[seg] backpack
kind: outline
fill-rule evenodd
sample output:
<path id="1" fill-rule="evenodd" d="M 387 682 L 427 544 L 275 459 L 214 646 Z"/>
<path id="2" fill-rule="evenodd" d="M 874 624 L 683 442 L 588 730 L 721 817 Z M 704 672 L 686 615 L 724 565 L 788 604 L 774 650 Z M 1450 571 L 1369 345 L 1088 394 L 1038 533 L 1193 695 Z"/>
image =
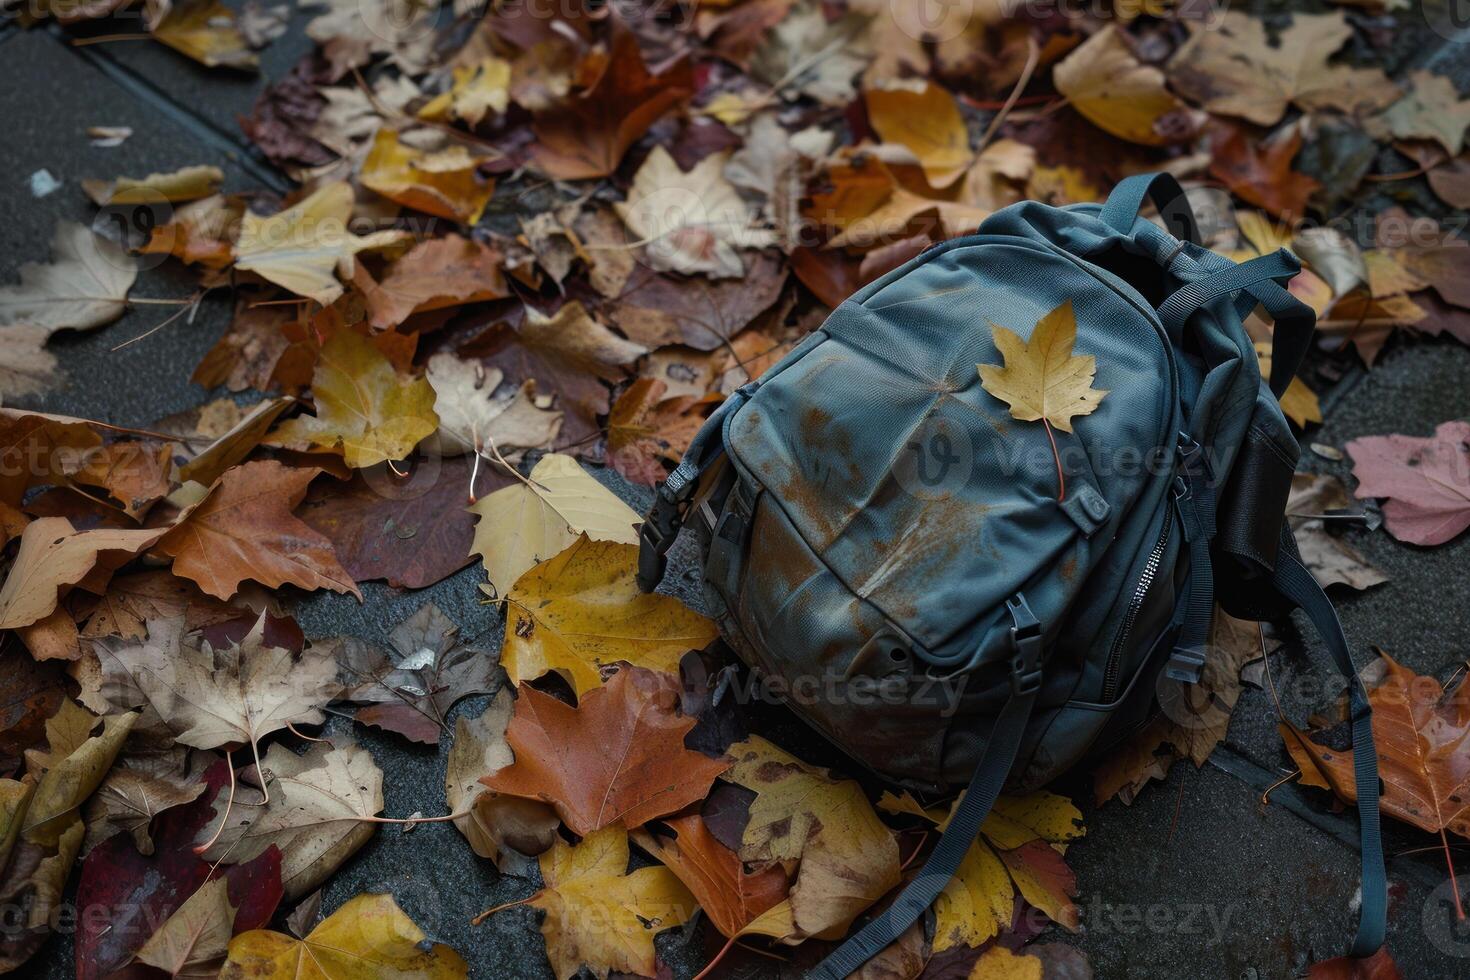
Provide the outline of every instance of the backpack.
<path id="1" fill-rule="evenodd" d="M 1332 605 L 1301 560 L 1283 512 L 1300 450 L 1278 403 L 1308 347 L 1316 317 L 1284 287 L 1301 265 L 1287 249 L 1237 264 L 1204 248 L 1182 187 L 1166 173 L 1124 179 L 1105 203 L 1055 207 L 1028 201 L 995 212 L 972 235 L 940 243 L 861 289 L 761 378 L 738 389 L 711 415 L 657 494 L 641 530 L 639 586 L 651 592 L 663 577 L 666 551 L 686 523 L 699 535 L 705 598 L 726 640 L 755 674 L 779 681 L 796 713 L 860 764 L 902 786 L 929 793 L 966 789 L 929 861 L 889 906 L 832 953 L 811 975 L 836 980 L 853 972 L 918 919 L 950 880 L 1000 791 L 1036 788 L 1089 756 L 1115 746 L 1149 718 L 1159 686 L 1195 684 L 1206 662 L 1214 603 L 1239 618 L 1276 619 L 1299 607 L 1312 621 L 1348 682 L 1363 867 L 1360 919 L 1352 954 L 1368 957 L 1384 943 L 1386 896 L 1370 708 Z M 1108 394 L 1071 429 L 1015 419 L 982 385 L 977 365 L 1002 364 L 992 323 L 1027 337 L 1035 325 L 1068 304 L 1075 321 L 1075 354 L 1095 357 L 1096 385 Z M 1259 306 L 1274 320 L 1270 377 L 1265 379 L 1243 320 Z M 1173 235 L 1138 214 L 1150 198 Z"/>

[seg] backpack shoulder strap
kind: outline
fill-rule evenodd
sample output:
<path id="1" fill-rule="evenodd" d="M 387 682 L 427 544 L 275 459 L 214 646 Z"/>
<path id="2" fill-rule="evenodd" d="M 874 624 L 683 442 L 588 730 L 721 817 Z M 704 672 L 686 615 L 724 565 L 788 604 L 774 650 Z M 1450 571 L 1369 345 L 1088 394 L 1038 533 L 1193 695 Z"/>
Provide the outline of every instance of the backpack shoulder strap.
<path id="1" fill-rule="evenodd" d="M 1295 536 L 1283 521 L 1280 547 L 1271 580 L 1276 590 L 1305 613 L 1323 640 L 1340 672 L 1349 680 L 1352 743 L 1356 803 L 1360 821 L 1361 881 L 1362 896 L 1358 927 L 1351 954 L 1360 958 L 1372 956 L 1384 943 L 1386 932 L 1387 888 L 1380 824 L 1379 774 L 1371 720 L 1372 714 L 1366 691 L 1356 671 L 1342 627 L 1329 598 L 1300 558 Z"/>
<path id="2" fill-rule="evenodd" d="M 933 903 L 954 876 L 1008 778 L 1018 754 L 1041 684 L 1042 628 L 1020 595 L 1007 602 L 1015 624 L 1011 632 L 1015 652 L 1011 666 L 1011 692 L 995 721 L 980 762 L 929 859 L 888 908 L 851 937 L 806 975 L 811 980 L 843 980 L 900 937 Z"/>

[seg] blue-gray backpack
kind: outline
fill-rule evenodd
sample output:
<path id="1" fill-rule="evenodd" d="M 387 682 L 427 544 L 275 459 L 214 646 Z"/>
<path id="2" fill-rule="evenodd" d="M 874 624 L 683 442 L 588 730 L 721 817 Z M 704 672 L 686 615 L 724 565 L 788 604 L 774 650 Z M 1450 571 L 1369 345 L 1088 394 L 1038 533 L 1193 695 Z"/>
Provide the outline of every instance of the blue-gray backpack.
<path id="1" fill-rule="evenodd" d="M 1313 623 L 1349 684 L 1363 865 L 1361 914 L 1353 955 L 1371 956 L 1384 942 L 1386 900 L 1370 710 L 1333 607 L 1302 562 L 1283 514 L 1299 450 L 1278 402 L 1310 343 L 1315 314 L 1283 288 L 1300 266 L 1286 249 L 1237 264 L 1200 246 L 1196 223 L 1180 185 L 1169 175 L 1141 175 L 1121 181 L 1106 203 L 1058 208 L 1026 201 L 992 214 L 973 235 L 940 243 L 855 293 L 782 361 L 720 405 L 658 493 L 642 529 L 639 584 L 651 591 L 663 577 L 666 550 L 684 525 L 700 536 L 705 596 L 728 642 L 754 673 L 778 680 L 795 712 L 857 761 L 889 780 L 930 794 L 966 786 L 948 828 L 922 870 L 887 908 L 832 953 L 812 975 L 833 980 L 849 975 L 917 920 L 950 880 L 1000 790 L 1033 788 L 1123 739 L 1149 716 L 1159 686 L 1199 681 L 1215 602 L 1237 617 L 1274 620 L 1299 607 Z M 1075 318 L 1075 355 L 1093 357 L 1101 402 L 1063 427 L 1019 420 L 983 386 L 978 365 L 1001 365 L 993 324 L 1021 335 L 1068 303 Z M 1265 379 L 1243 321 L 1259 305 L 1274 321 L 1270 377 Z M 1138 214 L 1150 198 L 1173 235 Z"/>

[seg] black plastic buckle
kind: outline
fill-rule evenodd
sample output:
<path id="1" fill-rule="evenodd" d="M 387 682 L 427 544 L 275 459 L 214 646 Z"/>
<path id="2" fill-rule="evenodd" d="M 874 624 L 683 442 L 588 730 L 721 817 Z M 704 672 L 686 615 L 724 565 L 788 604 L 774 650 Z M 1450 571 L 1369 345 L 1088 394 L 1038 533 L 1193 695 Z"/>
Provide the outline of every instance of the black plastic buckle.
<path id="1" fill-rule="evenodd" d="M 1042 687 L 1042 633 L 1041 624 L 1030 608 L 1023 595 L 1019 593 L 1005 602 L 1013 623 L 1010 632 L 1012 647 L 1015 652 L 1011 660 L 1010 686 L 1013 696 L 1035 695 Z"/>
<path id="2" fill-rule="evenodd" d="M 638 585 L 643 592 L 652 592 L 663 579 L 666 568 L 665 555 L 682 525 L 684 506 L 694 494 L 697 484 L 693 479 L 678 483 L 672 491 L 667 482 L 656 491 L 654 501 L 639 531 L 639 564 L 637 577 Z"/>

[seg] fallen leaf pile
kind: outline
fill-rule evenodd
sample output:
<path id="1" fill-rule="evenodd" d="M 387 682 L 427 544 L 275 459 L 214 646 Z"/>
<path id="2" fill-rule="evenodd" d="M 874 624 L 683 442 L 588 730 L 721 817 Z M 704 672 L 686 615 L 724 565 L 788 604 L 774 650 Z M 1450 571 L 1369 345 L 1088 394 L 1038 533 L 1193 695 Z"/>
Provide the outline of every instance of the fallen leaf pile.
<path id="1" fill-rule="evenodd" d="M 1316 392 L 1420 336 L 1470 344 L 1470 251 L 1438 214 L 1470 206 L 1469 99 L 1433 70 L 1385 74 L 1396 6 L 1355 4 L 1270 19 L 1234 9 L 1205 24 L 1179 4 L 1053 17 L 994 4 L 946 5 L 940 16 L 870 0 L 522 6 L 321 0 L 300 11 L 311 53 L 263 86 L 240 131 L 295 184 L 275 194 L 197 159 L 149 173 L 85 173 L 79 187 L 112 221 L 61 224 L 0 291 L 0 687 L 0 892 L 21 915 L 0 945 L 0 968 L 19 969 L 44 941 L 74 872 L 83 899 L 129 906 L 127 929 L 82 925 L 75 941 L 79 976 L 138 970 L 180 976 L 465 976 L 468 966 L 383 895 L 359 895 L 316 924 L 312 895 L 387 823 L 453 822 L 474 855 L 522 876 L 556 975 L 660 974 L 655 935 L 707 920 L 723 942 L 822 950 L 883 905 L 949 818 L 946 804 L 888 795 L 794 757 L 680 669 L 717 637 L 716 624 L 671 596 L 635 587 L 639 517 L 621 487 L 657 485 L 724 397 L 768 371 L 852 292 L 1015 202 L 1093 203 L 1126 174 L 1167 168 L 1184 182 L 1213 249 L 1238 261 L 1290 246 L 1305 263 L 1289 288 L 1318 313 L 1323 343 L 1281 403 L 1308 438 L 1331 402 Z M 1077 882 L 1065 859 L 1081 817 L 1061 796 L 1004 797 L 926 927 L 911 930 L 872 967 L 894 976 L 1072 976 L 1077 954 L 1017 928 L 1023 908 L 1075 929 Z M 1470 428 L 1449 419 L 1435 433 L 1369 434 L 1346 444 L 1356 485 L 1300 473 L 1288 510 L 1308 565 L 1325 585 L 1365 590 L 1388 581 L 1360 550 L 1368 523 L 1418 547 L 1445 544 L 1470 527 Z M 65 397 L 62 331 L 118 331 L 157 307 L 161 323 L 119 343 L 168 344 L 208 305 L 229 321 L 189 378 L 210 394 L 168 419 L 85 419 L 35 410 Z M 18 18 L 72 32 L 128 21 L 87 44 L 144 37 L 221 74 L 253 72 L 293 15 L 284 5 L 109 1 L 33 5 Z M 1095 771 L 1097 799 L 1131 799 L 1183 757 L 1200 765 L 1224 736 L 1245 664 L 1262 653 L 1256 627 L 1219 614 L 1204 683 L 1181 693 Z M 1021 423 L 1066 431 L 1106 398 L 1068 303 L 1038 319 L 993 327 L 998 356 L 973 377 Z M 1414 699 L 1380 715 L 1390 812 L 1430 831 L 1463 833 L 1456 715 Z M 446 753 L 445 798 L 409 815 L 385 815 L 379 762 L 347 733 L 352 723 Z M 440 585 L 434 601 L 367 636 L 306 636 L 292 615 L 304 594 L 347 604 Z M 1300 729 L 1282 729 L 1306 780 L 1344 793 L 1345 756 Z M 1378 190 L 1401 202 L 1358 227 L 1337 219 Z M 1273 354 L 1272 325 L 1254 313 L 1246 323 L 1264 372 Z M 86 130 L 101 153 L 131 137 L 126 126 Z M 160 262 L 193 288 L 162 296 Z"/>

